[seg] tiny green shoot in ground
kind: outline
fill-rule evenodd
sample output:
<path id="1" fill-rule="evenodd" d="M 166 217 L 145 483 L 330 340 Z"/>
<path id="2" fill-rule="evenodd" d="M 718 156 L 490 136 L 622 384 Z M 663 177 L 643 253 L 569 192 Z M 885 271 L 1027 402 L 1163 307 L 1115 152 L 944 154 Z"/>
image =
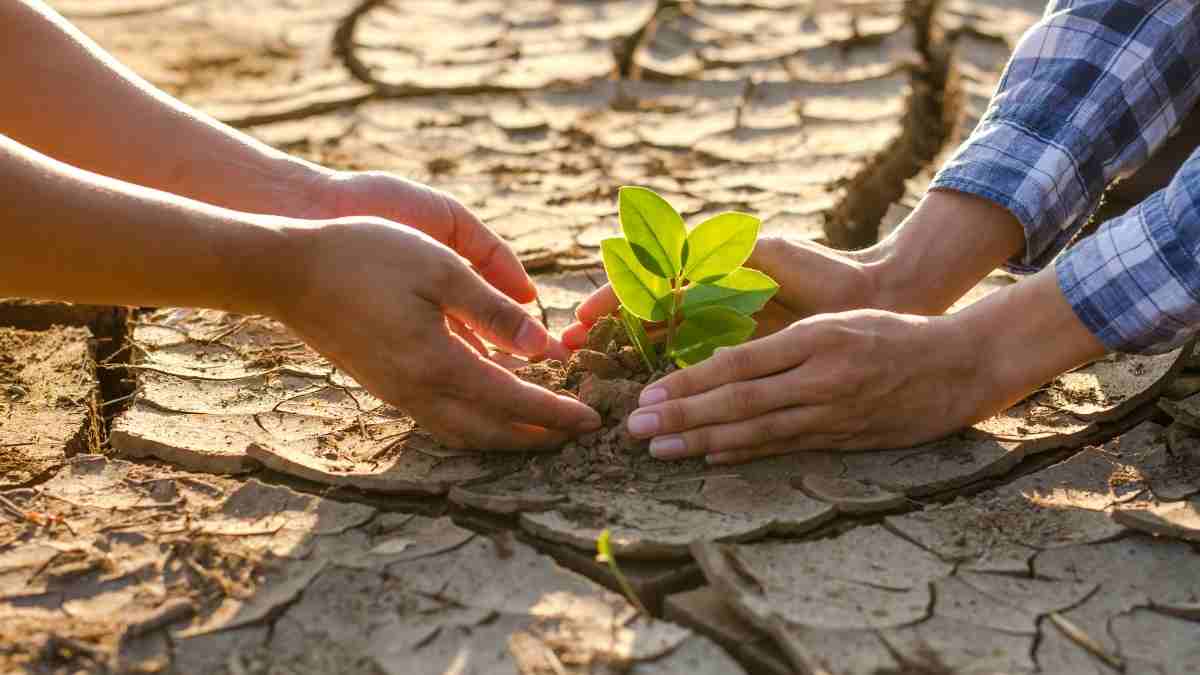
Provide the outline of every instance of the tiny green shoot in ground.
<path id="1" fill-rule="evenodd" d="M 615 558 L 612 553 L 610 540 L 611 536 L 609 529 L 604 529 L 597 539 L 597 550 L 596 561 L 608 565 L 623 592 L 629 601 L 646 617 L 651 617 L 650 613 L 643 604 L 620 569 Z"/>
<path id="2" fill-rule="evenodd" d="M 741 344 L 752 335 L 757 324 L 751 316 L 762 308 L 778 290 L 778 284 L 766 274 L 743 266 L 753 250 L 762 222 L 755 216 L 738 212 L 720 213 L 688 231 L 680 214 L 656 192 L 642 187 L 626 186 L 619 189 L 619 218 L 624 236 L 601 241 L 602 258 L 608 278 L 621 305 L 620 319 L 650 371 L 660 361 L 656 346 L 649 339 L 643 322 L 665 323 L 665 344 L 662 356 L 685 368 L 709 357 L 719 347 Z"/>

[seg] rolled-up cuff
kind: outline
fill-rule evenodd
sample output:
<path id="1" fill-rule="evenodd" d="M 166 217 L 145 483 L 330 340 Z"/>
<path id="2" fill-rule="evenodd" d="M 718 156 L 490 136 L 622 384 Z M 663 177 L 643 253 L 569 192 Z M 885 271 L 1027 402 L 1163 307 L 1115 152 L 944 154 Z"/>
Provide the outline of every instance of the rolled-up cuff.
<path id="1" fill-rule="evenodd" d="M 995 119 L 983 121 L 934 178 L 930 189 L 948 189 L 975 195 L 993 202 L 1008 210 L 1020 221 L 1025 233 L 1025 248 L 1023 254 L 1009 261 L 1005 268 L 1017 273 L 1030 273 L 1045 267 L 1069 242 L 1081 219 L 1079 212 L 1089 203 L 1086 185 L 1078 170 L 1075 159 L 1060 145 L 1048 140 L 1012 121 Z"/>
<path id="2" fill-rule="evenodd" d="M 1171 255 L 1171 251 L 1181 246 L 1176 229 L 1169 218 L 1165 190 L 1157 193 L 1124 215 L 1105 224 L 1093 235 L 1083 239 L 1065 253 L 1056 263 L 1056 274 L 1060 289 L 1078 317 L 1097 338 L 1111 350 L 1136 353 L 1162 353 L 1174 349 L 1193 335 L 1200 320 L 1200 306 L 1197 290 L 1180 280 L 1200 279 L 1200 263 L 1191 255 Z"/>

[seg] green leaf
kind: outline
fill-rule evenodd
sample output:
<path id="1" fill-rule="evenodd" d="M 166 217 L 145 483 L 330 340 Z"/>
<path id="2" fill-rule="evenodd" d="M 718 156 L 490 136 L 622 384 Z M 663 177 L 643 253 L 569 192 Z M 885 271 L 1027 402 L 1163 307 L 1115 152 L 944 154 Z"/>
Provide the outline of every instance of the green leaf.
<path id="1" fill-rule="evenodd" d="M 683 269 L 684 245 L 687 235 L 682 217 L 673 207 L 654 191 L 642 187 L 624 186 L 619 189 L 618 208 L 622 230 L 638 259 L 647 270 L 665 279 L 677 278 Z"/>
<path id="2" fill-rule="evenodd" d="M 623 238 L 615 237 L 606 239 L 601 242 L 601 250 L 603 263 L 610 282 L 621 304 L 636 316 L 649 321 L 664 321 L 667 317 L 666 307 L 661 300 L 670 296 L 670 287 L 667 280 L 657 277 L 641 266 L 629 243 Z"/>
<path id="3" fill-rule="evenodd" d="M 641 356 L 649 372 L 655 371 L 654 363 L 656 355 L 652 344 L 645 330 L 642 320 L 632 313 L 623 305 L 620 309 L 620 317 L 628 335 L 631 341 Z"/>
<path id="4" fill-rule="evenodd" d="M 748 316 L 760 311 L 778 290 L 779 286 L 771 277 L 759 271 L 743 267 L 740 267 L 728 275 L 710 283 L 701 283 L 689 285 L 685 290 L 682 308 L 685 315 L 707 306 L 724 306 Z"/>
<path id="5" fill-rule="evenodd" d="M 700 309 L 687 317 L 679 327 L 675 340 L 675 346 L 671 355 L 680 367 L 688 367 L 709 358 L 717 347 L 739 345 L 752 335 L 757 325 L 754 320 L 728 307 L 716 306 L 708 306 Z"/>
<path id="6" fill-rule="evenodd" d="M 709 219 L 697 226 L 687 237 L 689 256 L 684 274 L 688 280 L 697 283 L 712 281 L 730 274 L 745 262 L 753 250 L 759 232 L 761 221 L 752 215 L 736 212 L 726 212 Z"/>

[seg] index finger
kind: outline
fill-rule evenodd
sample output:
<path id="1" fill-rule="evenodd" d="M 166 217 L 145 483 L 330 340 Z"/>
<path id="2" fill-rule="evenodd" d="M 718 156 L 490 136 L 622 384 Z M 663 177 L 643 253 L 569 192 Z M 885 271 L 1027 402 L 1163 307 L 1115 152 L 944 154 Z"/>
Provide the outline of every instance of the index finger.
<path id="1" fill-rule="evenodd" d="M 443 357 L 458 365 L 453 390 L 455 397 L 472 402 L 485 415 L 500 416 L 512 423 L 523 424 L 575 433 L 582 433 L 598 429 L 602 422 L 598 413 L 588 406 L 573 398 L 554 393 L 542 387 L 524 381 L 495 362 L 481 358 L 461 342 L 457 342 Z"/>
<path id="2" fill-rule="evenodd" d="M 477 271 L 493 286 L 519 303 L 532 302 L 537 296 L 536 288 L 514 251 L 494 232 L 484 224 L 470 211 L 455 200 L 439 191 L 432 190 L 448 212 L 451 231 L 437 238 L 468 260 Z"/>
<path id="3" fill-rule="evenodd" d="M 619 302 L 610 284 L 605 284 L 586 298 L 576 309 L 576 316 L 580 323 L 589 328 L 601 318 L 614 313 L 618 310 Z"/>
<path id="4" fill-rule="evenodd" d="M 719 348 L 713 356 L 700 363 L 674 372 L 647 386 L 640 395 L 639 406 L 654 405 L 665 401 L 696 395 L 730 383 L 765 377 L 799 365 L 808 358 L 811 347 L 808 332 L 803 325 L 796 324 L 789 329 L 733 347 Z"/>

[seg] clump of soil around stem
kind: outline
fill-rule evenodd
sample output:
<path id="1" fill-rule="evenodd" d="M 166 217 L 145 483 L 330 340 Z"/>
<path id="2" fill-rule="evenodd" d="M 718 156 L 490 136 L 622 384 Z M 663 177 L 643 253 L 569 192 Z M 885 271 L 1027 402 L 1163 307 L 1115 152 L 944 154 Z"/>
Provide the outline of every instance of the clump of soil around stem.
<path id="1" fill-rule="evenodd" d="M 604 420 L 602 428 L 567 443 L 559 453 L 535 458 L 530 468 L 551 484 L 602 483 L 609 486 L 637 481 L 656 482 L 665 476 L 699 472 L 706 466 L 702 459 L 665 462 L 653 458 L 648 451 L 648 443 L 629 435 L 626 424 L 629 414 L 638 407 L 638 397 L 645 386 L 675 369 L 673 365 L 650 372 L 617 318 L 605 317 L 590 330 L 585 347 L 574 353 L 566 364 L 553 360 L 530 365 L 516 372 L 522 379 L 577 398 L 598 411 Z"/>

